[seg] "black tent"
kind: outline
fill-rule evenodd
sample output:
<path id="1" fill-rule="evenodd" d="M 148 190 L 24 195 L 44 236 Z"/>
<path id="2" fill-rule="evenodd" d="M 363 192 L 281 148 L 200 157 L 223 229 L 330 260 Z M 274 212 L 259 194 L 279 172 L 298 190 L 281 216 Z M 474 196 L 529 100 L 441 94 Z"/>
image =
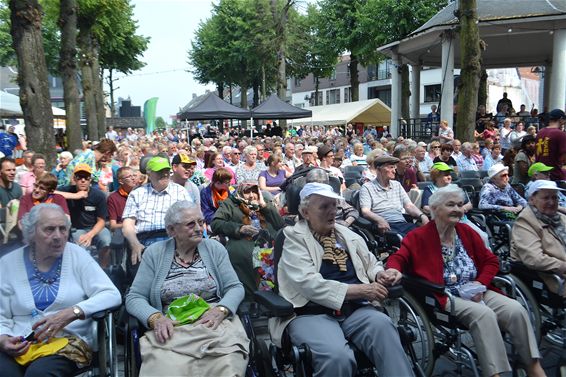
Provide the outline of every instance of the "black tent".
<path id="1" fill-rule="evenodd" d="M 253 119 L 292 119 L 303 118 L 312 116 L 312 111 L 293 106 L 281 100 L 277 95 L 273 94 L 266 100 L 251 111 Z"/>
<path id="2" fill-rule="evenodd" d="M 251 113 L 249 110 L 243 109 L 230 104 L 220 98 L 215 94 L 211 92 L 206 95 L 203 100 L 188 108 L 184 108 L 177 117 L 181 120 L 195 120 L 218 119 L 250 119 Z"/>

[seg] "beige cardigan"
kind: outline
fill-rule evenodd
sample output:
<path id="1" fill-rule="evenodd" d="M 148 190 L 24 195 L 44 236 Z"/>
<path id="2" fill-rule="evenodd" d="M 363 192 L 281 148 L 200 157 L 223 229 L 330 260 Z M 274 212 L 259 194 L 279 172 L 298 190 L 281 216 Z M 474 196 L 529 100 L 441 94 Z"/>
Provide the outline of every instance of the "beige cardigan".
<path id="1" fill-rule="evenodd" d="M 282 255 L 278 265 L 278 279 L 279 295 L 293 304 L 296 308 L 304 306 L 310 301 L 335 310 L 340 309 L 345 299 L 348 284 L 332 280 L 325 280 L 319 272 L 322 263 L 323 249 L 313 236 L 305 220 L 301 220 L 295 226 L 284 228 L 285 240 Z M 358 279 L 363 283 L 374 282 L 378 272 L 383 271 L 383 265 L 374 255 L 369 252 L 363 239 L 346 227 L 336 224 L 335 229 L 337 237 L 344 241 L 348 251 Z M 272 339 L 276 345 L 281 346 L 281 337 L 284 329 L 295 317 L 294 315 L 286 318 L 270 318 L 269 327 Z M 378 301 L 372 304 L 378 305 Z"/>
<path id="2" fill-rule="evenodd" d="M 516 220 L 512 230 L 511 245 L 511 256 L 513 260 L 522 262 L 526 266 L 535 270 L 550 272 L 561 275 L 566 278 L 566 248 L 564 245 L 565 240 L 560 240 L 557 235 L 539 221 L 528 205 L 521 213 Z M 541 275 L 552 291 L 557 292 L 557 286 L 549 276 Z M 566 216 L 559 213 L 562 223 L 566 225 Z"/>

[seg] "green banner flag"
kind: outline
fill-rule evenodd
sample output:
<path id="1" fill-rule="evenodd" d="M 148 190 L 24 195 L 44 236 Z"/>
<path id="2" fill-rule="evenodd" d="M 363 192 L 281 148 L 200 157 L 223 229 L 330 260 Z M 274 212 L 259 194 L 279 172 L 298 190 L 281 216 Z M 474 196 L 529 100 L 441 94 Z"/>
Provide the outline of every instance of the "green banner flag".
<path id="1" fill-rule="evenodd" d="M 144 117 L 146 124 L 146 134 L 150 134 L 155 130 L 156 114 L 156 109 L 158 97 L 154 97 L 147 100 L 144 104 Z"/>

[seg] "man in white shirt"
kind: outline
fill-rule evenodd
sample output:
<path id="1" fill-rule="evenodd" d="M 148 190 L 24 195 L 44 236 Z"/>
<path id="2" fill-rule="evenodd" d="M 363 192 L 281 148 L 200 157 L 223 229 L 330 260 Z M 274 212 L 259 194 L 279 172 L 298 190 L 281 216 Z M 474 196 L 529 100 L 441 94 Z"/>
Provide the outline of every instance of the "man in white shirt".
<path id="1" fill-rule="evenodd" d="M 473 148 L 472 144 L 466 141 L 462 146 L 462 155 L 458 158 L 456 160 L 458 167 L 459 172 L 466 171 L 479 171 L 478 167 L 475 161 L 472 156 Z"/>

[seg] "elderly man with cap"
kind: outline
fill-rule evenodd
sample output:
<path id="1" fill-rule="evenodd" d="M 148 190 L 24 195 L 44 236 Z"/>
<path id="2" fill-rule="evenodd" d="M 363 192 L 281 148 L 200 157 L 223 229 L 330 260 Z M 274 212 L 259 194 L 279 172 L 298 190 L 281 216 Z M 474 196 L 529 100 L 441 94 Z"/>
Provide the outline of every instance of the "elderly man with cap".
<path id="1" fill-rule="evenodd" d="M 328 185 L 320 183 L 307 183 L 300 193 L 301 202 L 299 210 L 303 218 L 293 226 L 284 228 L 285 239 L 281 258 L 278 263 L 278 280 L 279 294 L 294 306 L 295 314 L 286 318 L 271 318 L 269 325 L 273 341 L 280 346 L 282 332 L 287 329 L 291 342 L 296 345 L 307 344 L 311 350 L 313 376 L 354 376 L 357 367 L 351 343 L 372 361 L 380 376 L 414 376 L 404 352 L 396 329 L 389 318 L 375 307 L 388 296 L 387 287 L 394 278 L 368 250 L 363 239 L 347 228 L 335 222 L 337 201 L 342 198 Z"/>
<path id="2" fill-rule="evenodd" d="M 509 183 L 509 177 L 508 168 L 501 163 L 497 163 L 488 170 L 488 176 L 489 182 L 482 187 L 480 194 L 479 209 L 502 211 L 507 214 L 509 218 L 514 218 L 527 204 L 526 200 L 517 193 Z"/>
<path id="3" fill-rule="evenodd" d="M 346 189 L 345 181 L 341 170 L 333 166 L 335 154 L 334 153 L 333 148 L 325 144 L 318 148 L 317 154 L 320 161 L 320 168 L 324 169 L 330 176 L 335 177 L 339 179 L 341 183 L 341 192 L 344 192 Z"/>
<path id="4" fill-rule="evenodd" d="M 189 195 L 189 201 L 200 206 L 200 192 L 195 183 L 190 180 L 194 173 L 196 168 L 196 161 L 186 154 L 180 153 L 173 157 L 172 162 L 172 169 L 173 173 L 171 178 L 173 182 L 184 187 Z"/>
<path id="5" fill-rule="evenodd" d="M 93 169 L 87 164 L 76 164 L 73 170 L 73 177 L 74 185 L 64 186 L 55 191 L 66 198 L 71 218 L 71 235 L 74 243 L 86 248 L 92 245 L 96 245 L 99 257 L 99 261 L 102 267 L 106 267 L 109 263 L 109 257 L 111 238 L 111 233 L 105 226 L 105 222 L 108 216 L 106 195 L 98 189 L 91 186 Z"/>
<path id="6" fill-rule="evenodd" d="M 547 126 L 539 131 L 536 138 L 536 142 L 535 161 L 543 163 L 554 168 L 550 174 L 550 179 L 557 181 L 562 181 L 566 180 L 566 172 L 563 168 L 566 164 L 566 133 L 560 127 L 566 123 L 566 114 L 561 109 L 555 109 L 549 112 L 549 121 Z"/>
<path id="7" fill-rule="evenodd" d="M 149 178 L 149 183 L 143 185 L 131 192 L 127 200 L 123 216 L 123 233 L 128 242 L 131 249 L 131 264 L 136 265 L 141 259 L 141 255 L 146 246 L 154 242 L 168 238 L 165 228 L 164 219 L 166 212 L 173 203 L 182 200 L 190 201 L 189 194 L 185 188 L 175 183 L 170 181 L 170 175 L 171 167 L 167 158 L 155 156 L 148 161 L 146 168 Z"/>
<path id="8" fill-rule="evenodd" d="M 312 167 L 317 167 L 316 163 L 317 147 L 315 146 L 306 146 L 302 151 L 302 159 L 303 163 L 295 169 L 295 173 L 305 170 Z"/>
<path id="9" fill-rule="evenodd" d="M 566 291 L 558 292 L 557 282 L 544 272 L 557 274 L 566 280 L 566 215 L 558 212 L 558 193 L 565 191 L 558 187 L 556 182 L 547 180 L 538 180 L 530 183 L 526 193 L 528 200 L 528 205 L 517 218 L 513 226 L 513 230 L 511 234 L 511 255 L 512 259 L 519 261 L 531 269 L 541 272 L 541 276 L 553 292 L 562 294 L 566 298 Z"/>
<path id="10" fill-rule="evenodd" d="M 416 228 L 416 224 L 407 222 L 403 215 L 403 210 L 408 214 L 420 220 L 424 226 L 429 221 L 428 217 L 417 207 L 412 202 L 400 183 L 395 180 L 396 168 L 399 159 L 391 156 L 384 155 L 375 159 L 374 164 L 376 171 L 376 179 L 365 183 L 360 190 L 360 201 L 361 215 L 376 224 L 380 232 L 393 231 L 404 236 L 411 230 Z"/>

